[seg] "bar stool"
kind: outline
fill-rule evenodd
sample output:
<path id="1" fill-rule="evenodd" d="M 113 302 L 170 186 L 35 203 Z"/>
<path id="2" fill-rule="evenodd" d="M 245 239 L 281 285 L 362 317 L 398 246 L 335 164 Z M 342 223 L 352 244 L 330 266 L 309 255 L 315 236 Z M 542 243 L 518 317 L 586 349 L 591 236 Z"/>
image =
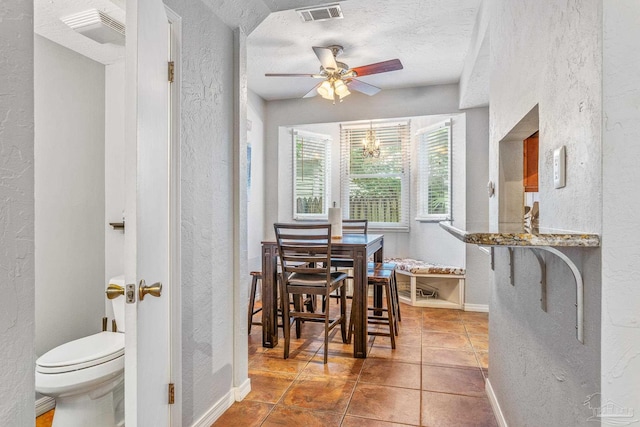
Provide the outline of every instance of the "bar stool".
<path id="1" fill-rule="evenodd" d="M 257 325 L 262 326 L 262 322 L 253 322 L 253 316 L 258 313 L 262 311 L 262 307 L 255 309 L 255 301 L 257 285 L 258 280 L 262 280 L 262 271 L 251 271 L 250 274 L 252 278 L 249 302 L 248 313 L 248 333 L 250 336 L 251 332 L 252 325 Z"/>
<path id="2" fill-rule="evenodd" d="M 396 349 L 395 337 L 398 333 L 397 330 L 398 326 L 394 318 L 394 307 L 392 286 L 394 271 L 389 269 L 375 268 L 368 271 L 368 286 L 381 287 L 385 294 L 386 298 L 386 308 L 367 307 L 367 325 L 387 325 L 389 329 L 388 333 L 377 331 L 371 331 L 367 330 L 367 334 L 371 336 L 390 336 L 392 349 Z M 354 312 L 352 309 L 349 328 L 349 343 L 354 333 Z M 386 316 L 380 315 L 376 315 L 375 312 L 380 312 L 386 313 Z M 370 315 L 369 312 L 375 313 Z"/>
<path id="3" fill-rule="evenodd" d="M 391 278 L 392 282 L 391 284 L 392 288 L 392 294 L 394 301 L 393 300 L 394 315 L 396 323 L 396 333 L 397 331 L 397 322 L 401 322 L 401 317 L 400 306 L 396 276 L 397 263 L 388 262 L 378 263 L 368 262 L 368 270 L 372 270 L 375 268 L 393 271 L 393 273 Z"/>

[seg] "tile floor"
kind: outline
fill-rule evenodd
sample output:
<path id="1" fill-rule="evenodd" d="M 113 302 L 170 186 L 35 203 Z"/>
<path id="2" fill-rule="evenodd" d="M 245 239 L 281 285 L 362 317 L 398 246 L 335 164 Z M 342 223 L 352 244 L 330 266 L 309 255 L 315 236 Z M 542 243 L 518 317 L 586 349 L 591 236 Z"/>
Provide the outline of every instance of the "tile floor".
<path id="1" fill-rule="evenodd" d="M 352 358 L 352 347 L 342 344 L 338 328 L 329 346 L 329 364 L 323 365 L 322 324 L 304 324 L 301 339 L 292 341 L 290 360 L 282 359 L 282 344 L 272 350 L 261 347 L 261 327 L 255 325 L 249 338 L 249 374 L 253 391 L 241 402 L 237 402 L 223 414 L 213 426 L 218 427 L 286 426 L 323 427 L 341 426 L 346 427 L 453 426 L 497 426 L 484 390 L 484 379 L 487 375 L 488 314 L 439 309 L 416 308 L 403 304 L 401 325 L 396 349 L 392 351 L 387 337 L 370 337 L 370 356 L 365 360 Z M 39 426 L 50 426 L 52 412 L 38 418 Z"/>
<path id="2" fill-rule="evenodd" d="M 292 340 L 290 360 L 283 360 L 281 343 L 277 348 L 268 349 L 261 347 L 261 327 L 255 325 L 249 338 L 249 374 L 252 390 L 242 402 L 237 402 L 218 419 L 214 427 L 290 426 L 321 427 L 342 426 L 392 427 L 397 426 L 497 426 L 494 416 L 484 390 L 484 383 L 488 370 L 488 317 L 486 313 L 463 312 L 456 310 L 417 308 L 402 304 L 402 320 L 396 350 L 391 350 L 388 337 L 370 337 L 370 356 L 365 360 L 352 358 L 352 347 L 342 343 L 337 328 L 329 347 L 329 363 L 323 366 L 322 324 L 304 324 L 301 340 Z"/>

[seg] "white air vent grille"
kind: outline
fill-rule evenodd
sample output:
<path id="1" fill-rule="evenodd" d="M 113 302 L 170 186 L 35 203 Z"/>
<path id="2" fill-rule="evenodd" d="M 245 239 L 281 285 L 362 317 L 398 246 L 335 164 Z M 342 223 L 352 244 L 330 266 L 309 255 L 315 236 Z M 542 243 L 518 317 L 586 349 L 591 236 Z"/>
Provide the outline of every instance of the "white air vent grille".
<path id="1" fill-rule="evenodd" d="M 298 9 L 296 11 L 303 21 L 304 22 L 321 21 L 333 19 L 342 19 L 343 15 L 339 4 L 330 4 L 332 5 L 319 6 L 310 8 Z"/>
<path id="2" fill-rule="evenodd" d="M 72 29 L 100 43 L 110 43 L 123 44 L 125 36 L 125 25 L 103 12 L 96 9 L 92 9 L 61 18 L 61 20 Z"/>

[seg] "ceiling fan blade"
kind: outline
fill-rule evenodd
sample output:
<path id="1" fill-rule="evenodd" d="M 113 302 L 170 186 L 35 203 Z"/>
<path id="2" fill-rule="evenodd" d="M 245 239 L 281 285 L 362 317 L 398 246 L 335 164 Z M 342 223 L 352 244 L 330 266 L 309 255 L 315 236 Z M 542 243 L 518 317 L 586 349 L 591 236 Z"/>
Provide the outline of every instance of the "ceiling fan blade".
<path id="1" fill-rule="evenodd" d="M 319 78 L 323 78 L 325 77 L 318 74 L 304 74 L 284 73 L 265 73 L 265 76 L 270 77 L 308 77 Z"/>
<path id="2" fill-rule="evenodd" d="M 322 83 L 322 81 L 315 86 L 308 92 L 302 97 L 305 98 L 310 98 L 315 96 L 318 94 L 317 89 Z"/>
<path id="3" fill-rule="evenodd" d="M 377 87 L 367 83 L 361 81 L 356 79 L 350 79 L 347 83 L 349 89 L 353 89 L 367 95 L 372 96 L 376 94 L 382 90 Z"/>
<path id="4" fill-rule="evenodd" d="M 353 68 L 349 70 L 354 72 L 356 77 L 361 76 L 381 73 L 393 71 L 403 69 L 402 64 L 399 59 L 390 60 L 381 62 L 358 67 Z"/>
<path id="5" fill-rule="evenodd" d="M 322 47 L 313 47 L 314 52 L 320 61 L 323 68 L 329 72 L 335 72 L 338 68 L 332 51 L 330 48 Z"/>

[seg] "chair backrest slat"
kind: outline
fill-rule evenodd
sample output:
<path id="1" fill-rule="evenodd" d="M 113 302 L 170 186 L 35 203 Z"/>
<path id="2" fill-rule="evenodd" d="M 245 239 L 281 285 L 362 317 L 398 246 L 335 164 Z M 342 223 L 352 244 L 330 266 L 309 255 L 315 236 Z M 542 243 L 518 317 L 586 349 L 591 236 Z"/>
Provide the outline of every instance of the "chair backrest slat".
<path id="1" fill-rule="evenodd" d="M 368 220 L 364 219 L 342 219 L 342 230 L 343 234 L 367 234 L 368 224 Z"/>
<path id="2" fill-rule="evenodd" d="M 331 224 L 287 224 L 275 223 L 274 227 L 282 269 L 286 276 L 293 273 L 304 274 L 325 274 L 328 282 L 330 282 Z"/>

